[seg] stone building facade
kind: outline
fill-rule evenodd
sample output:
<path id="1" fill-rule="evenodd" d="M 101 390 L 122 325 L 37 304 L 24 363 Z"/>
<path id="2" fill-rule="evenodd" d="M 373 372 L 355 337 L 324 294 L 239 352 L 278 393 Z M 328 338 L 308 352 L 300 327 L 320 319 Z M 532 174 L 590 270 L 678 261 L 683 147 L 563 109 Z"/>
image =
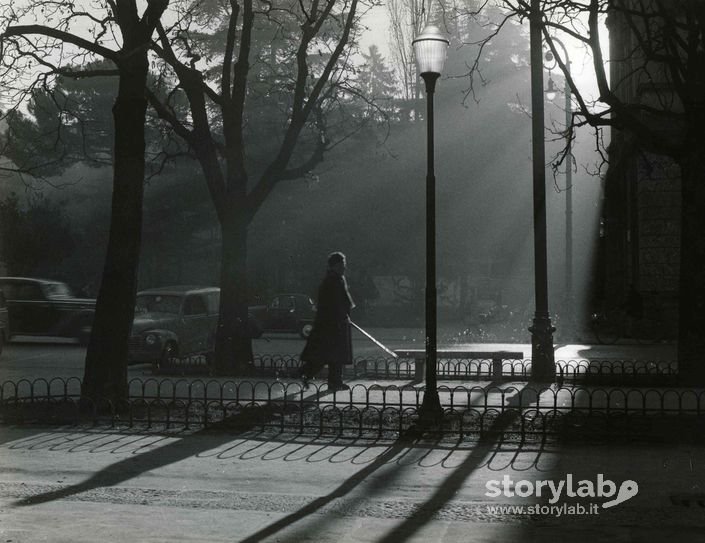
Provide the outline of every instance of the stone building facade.
<path id="1" fill-rule="evenodd" d="M 609 151 L 610 164 L 604 183 L 604 195 L 599 270 L 599 296 L 608 306 L 623 304 L 632 285 L 641 294 L 646 314 L 662 322 L 670 334 L 674 334 L 677 326 L 677 297 L 679 277 L 681 196 L 679 166 L 668 157 L 647 152 L 637 146 L 634 140 L 628 133 L 613 129 Z M 638 46 L 625 22 L 613 16 L 607 19 L 610 36 L 610 78 L 617 95 L 625 103 L 678 108 L 674 95 L 664 84 L 645 78 L 639 68 L 645 62 L 638 55 Z M 677 127 L 662 124 L 650 126 L 665 136 L 673 134 Z M 650 71 L 650 75 L 660 73 L 657 68 Z"/>

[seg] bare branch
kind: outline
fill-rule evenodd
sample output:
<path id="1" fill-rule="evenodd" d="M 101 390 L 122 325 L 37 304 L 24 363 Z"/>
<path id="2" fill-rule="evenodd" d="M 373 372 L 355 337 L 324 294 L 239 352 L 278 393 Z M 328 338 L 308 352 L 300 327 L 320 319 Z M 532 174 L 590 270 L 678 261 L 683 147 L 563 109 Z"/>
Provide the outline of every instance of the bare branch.
<path id="1" fill-rule="evenodd" d="M 118 52 L 111 50 L 93 42 L 91 42 L 71 33 L 40 25 L 20 25 L 8 27 L 2 35 L 0 35 L 0 40 L 6 37 L 17 36 L 23 36 L 35 34 L 50 37 L 65 43 L 69 43 L 98 55 L 113 62 L 118 65 L 120 64 L 120 56 Z"/>
<path id="2" fill-rule="evenodd" d="M 235 46 L 238 20 L 240 7 L 236 0 L 230 0 L 231 12 L 226 39 L 226 43 L 223 62 L 221 80 L 221 92 L 223 96 L 233 96 L 230 87 L 233 57 Z"/>

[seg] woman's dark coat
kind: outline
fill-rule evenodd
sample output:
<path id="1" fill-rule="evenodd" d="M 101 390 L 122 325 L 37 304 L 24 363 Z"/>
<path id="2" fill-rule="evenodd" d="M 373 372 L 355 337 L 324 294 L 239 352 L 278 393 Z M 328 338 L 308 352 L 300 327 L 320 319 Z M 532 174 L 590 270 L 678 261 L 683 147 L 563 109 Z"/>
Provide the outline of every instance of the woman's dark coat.
<path id="1" fill-rule="evenodd" d="M 347 284 L 344 277 L 329 269 L 319 288 L 316 315 L 313 328 L 301 356 L 301 361 L 322 364 L 352 364 L 352 347 L 349 314 L 354 305 L 347 288 Z"/>

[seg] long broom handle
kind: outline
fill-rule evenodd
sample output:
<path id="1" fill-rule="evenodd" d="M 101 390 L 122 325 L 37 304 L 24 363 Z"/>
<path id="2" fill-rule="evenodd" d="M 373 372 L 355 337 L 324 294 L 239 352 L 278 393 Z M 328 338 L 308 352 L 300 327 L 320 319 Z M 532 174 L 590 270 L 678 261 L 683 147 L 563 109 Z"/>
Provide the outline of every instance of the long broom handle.
<path id="1" fill-rule="evenodd" d="M 351 325 L 353 326 L 376 345 L 389 354 L 394 358 L 398 358 L 398 355 L 391 350 L 358 325 L 352 321 L 350 321 Z"/>

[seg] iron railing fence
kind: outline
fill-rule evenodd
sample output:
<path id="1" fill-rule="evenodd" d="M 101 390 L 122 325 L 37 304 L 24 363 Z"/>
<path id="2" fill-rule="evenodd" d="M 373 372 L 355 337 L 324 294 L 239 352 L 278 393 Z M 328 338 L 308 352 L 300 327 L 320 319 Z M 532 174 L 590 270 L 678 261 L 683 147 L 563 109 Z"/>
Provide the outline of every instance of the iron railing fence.
<path id="1" fill-rule="evenodd" d="M 0 423 L 85 423 L 117 425 L 178 426 L 218 426 L 237 429 L 257 427 L 286 431 L 363 436 L 401 433 L 415 424 L 423 398 L 424 386 L 411 384 L 352 384 L 350 391 L 330 392 L 325 384 L 304 388 L 299 381 L 166 378 L 131 379 L 128 398 L 116 402 L 105 398 L 88 398 L 81 395 L 81 382 L 78 378 L 5 381 L 0 390 Z M 650 437 L 668 435 L 702 435 L 705 428 L 705 390 L 681 388 L 627 387 L 517 383 L 482 385 L 443 384 L 437 388 L 446 415 L 442 424 L 432 430 L 445 434 L 481 436 L 494 433 L 524 437 L 555 435 L 583 437 L 598 434 Z"/>
<path id="2" fill-rule="evenodd" d="M 577 359 L 556 361 L 557 382 L 582 382 L 600 384 L 627 384 L 676 385 L 678 376 L 677 365 L 674 361 L 652 360 Z M 531 377 L 531 359 L 502 361 L 500 373 L 493 359 L 454 358 L 440 357 L 438 361 L 437 374 L 440 380 L 460 380 L 529 381 Z M 415 360 L 406 358 L 378 357 L 357 357 L 350 368 L 346 368 L 346 375 L 351 378 L 364 379 L 413 380 L 418 374 Z M 297 355 L 257 355 L 248 371 L 255 376 L 288 377 L 293 378 L 299 375 L 302 363 Z M 161 375 L 209 375 L 213 373 L 202 356 L 172 360 L 168 367 L 160 367 L 155 373 Z"/>
<path id="3" fill-rule="evenodd" d="M 560 382 L 606 384 L 631 384 L 671 386 L 678 384 L 678 368 L 677 363 L 672 361 L 654 360 L 581 359 L 581 360 L 556 361 L 556 379 Z"/>
<path id="4" fill-rule="evenodd" d="M 543 410 L 564 411 L 583 409 L 588 411 L 660 413 L 705 414 L 705 390 L 682 387 L 631 387 L 572 384 L 534 384 L 530 382 L 478 385 L 440 384 L 437 388 L 441 403 L 450 409 L 475 407 L 502 410 L 508 407 L 526 409 L 535 407 Z M 325 383 L 315 383 L 305 387 L 297 380 L 262 380 L 215 378 L 204 379 L 182 378 L 133 378 L 128 383 L 129 399 L 141 401 L 247 403 L 269 404 L 275 402 L 302 403 L 318 405 L 347 405 L 369 407 L 419 408 L 423 404 L 424 386 L 419 384 L 350 383 L 350 390 L 330 391 Z M 81 380 L 75 378 L 63 378 L 5 381 L 0 387 L 0 406 L 20 402 L 81 398 Z"/>

